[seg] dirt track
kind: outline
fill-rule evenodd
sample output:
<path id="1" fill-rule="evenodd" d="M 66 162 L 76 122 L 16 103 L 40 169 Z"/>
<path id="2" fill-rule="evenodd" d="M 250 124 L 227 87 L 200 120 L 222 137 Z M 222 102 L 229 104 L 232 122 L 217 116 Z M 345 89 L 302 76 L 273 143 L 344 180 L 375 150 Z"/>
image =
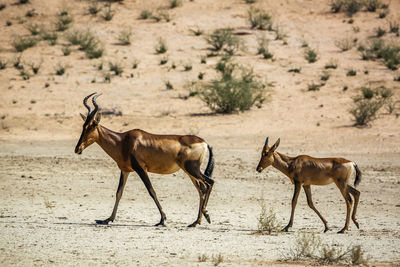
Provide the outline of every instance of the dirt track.
<path id="1" fill-rule="evenodd" d="M 141 181 L 132 173 L 129 178 L 115 222 L 108 226 L 98 226 L 93 223 L 95 219 L 103 219 L 110 215 L 118 182 L 118 168 L 98 147 L 91 147 L 80 157 L 72 154 L 73 142 L 45 142 L 17 143 L 1 143 L 0 187 L 1 191 L 0 228 L 0 262 L 4 265 L 35 265 L 50 264 L 63 265 L 67 263 L 72 265 L 103 264 L 184 265 L 199 264 L 198 257 L 204 254 L 208 257 L 207 263 L 212 265 L 212 257 L 221 254 L 226 264 L 252 265 L 266 263 L 270 264 L 284 258 L 299 233 L 316 232 L 324 243 L 347 246 L 360 244 L 372 262 L 399 263 L 400 225 L 398 193 L 400 189 L 398 178 L 400 170 L 398 155 L 380 158 L 382 167 L 375 168 L 368 163 L 372 155 L 351 155 L 362 167 L 364 175 L 358 190 L 362 191 L 358 216 L 361 227 L 359 231 L 352 224 L 349 232 L 343 235 L 335 234 L 343 225 L 345 216 L 345 205 L 337 188 L 333 185 L 313 188 L 315 204 L 328 221 L 333 231 L 322 234 L 323 225 L 306 203 L 305 196 L 301 193 L 296 212 L 294 227 L 289 233 L 267 236 L 254 235 L 260 210 L 258 201 L 263 195 L 268 207 L 273 207 L 282 223 L 286 223 L 290 212 L 290 201 L 293 188 L 289 180 L 271 168 L 261 174 L 255 172 L 254 167 L 258 159 L 258 151 L 246 149 L 215 148 L 216 164 L 214 175 L 216 182 L 208 208 L 212 221 L 210 225 L 203 221 L 202 225 L 194 229 L 185 227 L 195 219 L 198 205 L 198 195 L 192 184 L 183 172 L 168 176 L 151 175 L 153 184 L 167 217 L 167 227 L 152 227 L 160 219 L 157 209 Z"/>

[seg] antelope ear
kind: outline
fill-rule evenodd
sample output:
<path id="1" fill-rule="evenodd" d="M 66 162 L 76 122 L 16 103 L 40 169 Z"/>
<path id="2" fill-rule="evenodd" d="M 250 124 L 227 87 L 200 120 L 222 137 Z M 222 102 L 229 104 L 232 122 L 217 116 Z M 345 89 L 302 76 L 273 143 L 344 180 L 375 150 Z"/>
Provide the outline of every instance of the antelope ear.
<path id="1" fill-rule="evenodd" d="M 94 120 L 96 124 L 99 124 L 101 117 L 101 113 L 99 112 L 97 112 L 95 116 L 95 119 Z"/>
<path id="2" fill-rule="evenodd" d="M 280 143 L 280 138 L 278 138 L 278 139 L 275 143 L 270 150 L 272 152 L 274 152 L 278 147 Z"/>
<path id="3" fill-rule="evenodd" d="M 85 120 L 86 122 L 86 119 L 87 117 L 81 113 L 80 114 L 80 115 L 84 122 Z"/>

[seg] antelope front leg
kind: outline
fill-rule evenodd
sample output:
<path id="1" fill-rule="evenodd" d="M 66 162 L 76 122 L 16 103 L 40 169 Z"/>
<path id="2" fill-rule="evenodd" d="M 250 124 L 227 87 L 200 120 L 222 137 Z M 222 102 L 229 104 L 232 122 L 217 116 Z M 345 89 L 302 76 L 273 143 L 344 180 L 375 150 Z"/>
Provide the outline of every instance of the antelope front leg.
<path id="1" fill-rule="evenodd" d="M 295 181 L 295 185 L 294 194 L 292 199 L 292 203 L 291 214 L 290 219 L 288 224 L 283 230 L 283 231 L 288 232 L 288 230 L 291 226 L 292 228 L 293 222 L 295 209 L 297 202 L 297 201 L 301 187 L 301 184 L 299 182 Z"/>
<path id="2" fill-rule="evenodd" d="M 120 199 L 121 199 L 122 195 L 127 179 L 129 175 L 129 172 L 123 172 L 121 171 L 119 184 L 118 187 L 116 194 L 116 199 L 115 203 L 111 216 L 105 220 L 96 220 L 97 225 L 98 224 L 107 225 L 109 221 L 113 222 L 115 218 Z"/>

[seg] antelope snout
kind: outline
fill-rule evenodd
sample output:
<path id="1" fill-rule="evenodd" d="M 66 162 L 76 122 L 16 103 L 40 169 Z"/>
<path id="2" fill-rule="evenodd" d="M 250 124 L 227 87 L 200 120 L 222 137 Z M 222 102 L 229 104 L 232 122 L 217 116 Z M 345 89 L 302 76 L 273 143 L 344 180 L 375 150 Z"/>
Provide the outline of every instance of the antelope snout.
<path id="1" fill-rule="evenodd" d="M 81 154 L 83 149 L 82 150 L 81 146 L 76 146 L 75 151 L 76 154 Z"/>
<path id="2" fill-rule="evenodd" d="M 258 166 L 256 170 L 260 173 L 262 172 L 263 168 L 260 166 Z"/>

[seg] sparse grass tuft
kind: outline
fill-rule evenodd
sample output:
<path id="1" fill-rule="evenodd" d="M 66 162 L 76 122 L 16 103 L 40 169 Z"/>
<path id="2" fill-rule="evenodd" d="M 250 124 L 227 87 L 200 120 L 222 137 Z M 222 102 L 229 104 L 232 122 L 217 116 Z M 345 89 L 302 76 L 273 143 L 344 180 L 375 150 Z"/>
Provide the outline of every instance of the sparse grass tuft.
<path id="1" fill-rule="evenodd" d="M 115 75 L 121 75 L 123 71 L 123 68 L 120 63 L 116 62 L 115 63 L 111 62 L 109 62 L 109 67 L 110 71 L 114 72 Z"/>
<path id="2" fill-rule="evenodd" d="M 43 26 L 39 24 L 35 23 L 30 23 L 26 25 L 26 29 L 32 34 L 30 35 L 38 35 L 41 31 Z"/>
<path id="3" fill-rule="evenodd" d="M 39 71 L 42 64 L 42 62 L 40 62 L 37 64 L 36 64 L 33 62 L 29 64 L 30 67 L 32 71 L 35 75 L 38 74 Z"/>
<path id="4" fill-rule="evenodd" d="M 171 82 L 169 81 L 167 81 L 165 82 L 166 90 L 173 90 L 174 88 Z"/>
<path id="5" fill-rule="evenodd" d="M 70 46 L 64 46 L 62 49 L 63 55 L 66 56 L 70 55 L 71 54 L 71 50 Z"/>
<path id="6" fill-rule="evenodd" d="M 27 49 L 36 45 L 37 44 L 37 40 L 35 38 L 27 36 L 18 36 L 13 39 L 12 44 L 15 49 L 17 52 L 21 52 Z"/>
<path id="7" fill-rule="evenodd" d="M 137 68 L 140 62 L 138 59 L 134 59 L 132 64 L 132 68 L 134 69 L 138 69 Z"/>
<path id="8" fill-rule="evenodd" d="M 115 14 L 114 10 L 112 10 L 111 5 L 111 4 L 107 4 L 109 5 L 106 5 L 104 10 L 102 14 L 102 18 L 106 21 L 111 21 Z"/>
<path id="9" fill-rule="evenodd" d="M 343 0 L 343 8 L 344 10 L 350 17 L 356 13 L 361 10 L 362 6 L 362 4 L 361 0 Z"/>
<path id="10" fill-rule="evenodd" d="M 277 25 L 273 28 L 273 30 L 275 33 L 275 40 L 281 40 L 285 41 L 286 37 L 287 39 L 287 35 L 286 33 L 282 28 L 281 26 Z"/>
<path id="11" fill-rule="evenodd" d="M 280 232 L 282 228 L 281 224 L 276 217 L 276 215 L 274 210 L 271 206 L 268 211 L 266 205 L 266 204 L 264 199 L 262 197 L 259 202 L 261 209 L 260 216 L 259 214 L 258 221 L 258 228 L 257 233 L 261 234 L 265 234 L 269 235 L 273 232 Z"/>
<path id="12" fill-rule="evenodd" d="M 221 262 L 222 263 L 224 259 L 222 254 L 220 253 L 217 255 L 213 255 L 212 258 L 212 263 L 213 261 L 214 266 L 218 266 Z"/>
<path id="13" fill-rule="evenodd" d="M 378 27 L 376 30 L 376 37 L 380 38 L 381 37 L 385 35 L 386 34 L 386 30 L 381 28 L 382 27 Z"/>
<path id="14" fill-rule="evenodd" d="M 55 70 L 56 75 L 59 75 L 60 76 L 64 74 L 66 70 L 66 66 L 60 63 L 58 63 Z"/>
<path id="15" fill-rule="evenodd" d="M 101 43 L 97 37 L 89 31 L 82 32 L 80 31 L 73 31 L 67 35 L 67 39 L 71 44 L 75 45 L 79 45 L 79 49 L 85 51 L 86 54 L 88 58 L 92 59 L 101 57 L 103 55 L 104 49 Z"/>
<path id="16" fill-rule="evenodd" d="M 304 53 L 305 58 L 309 63 L 313 63 L 317 61 L 318 59 L 318 55 L 316 50 L 308 47 L 308 49 L 307 47 Z"/>
<path id="17" fill-rule="evenodd" d="M 339 48 L 342 52 L 347 51 L 353 48 L 354 44 L 354 40 L 352 38 L 348 37 L 346 38 L 345 38 L 338 40 L 335 41 L 335 46 Z"/>
<path id="18" fill-rule="evenodd" d="M 71 16 L 67 10 L 61 10 L 57 15 L 55 26 L 56 31 L 64 31 L 68 29 L 73 20 L 72 16 Z"/>
<path id="19" fill-rule="evenodd" d="M 139 19 L 145 20 L 151 18 L 152 16 L 152 11 L 145 9 L 146 10 L 142 10 L 140 14 Z"/>
<path id="20" fill-rule="evenodd" d="M 371 12 L 375 12 L 378 9 L 382 7 L 382 4 L 380 0 L 364 0 L 364 5 L 367 11 Z"/>
<path id="21" fill-rule="evenodd" d="M 155 50 L 157 54 L 162 54 L 167 52 L 168 48 L 166 41 L 161 37 L 158 40 L 158 42 L 156 46 L 155 45 Z"/>
<path id="22" fill-rule="evenodd" d="M 299 68 L 292 68 L 287 71 L 289 72 L 296 73 L 300 73 L 301 71 L 301 67 L 297 67 Z"/>
<path id="23" fill-rule="evenodd" d="M 57 32 L 51 32 L 47 31 L 44 29 L 42 29 L 42 31 L 40 33 L 42 39 L 48 41 L 50 45 L 55 46 L 57 42 L 58 36 Z"/>
<path id="24" fill-rule="evenodd" d="M 189 31 L 193 33 L 195 36 L 199 36 L 203 34 L 205 32 L 198 27 L 195 29 L 189 29 Z"/>
<path id="25" fill-rule="evenodd" d="M 348 70 L 348 71 L 346 75 L 347 76 L 356 76 L 357 75 L 357 71 L 353 69 L 352 69 Z"/>
<path id="26" fill-rule="evenodd" d="M 100 10 L 100 8 L 99 8 L 97 0 L 93 1 L 91 1 L 88 7 L 88 12 L 92 15 L 96 15 Z"/>
<path id="27" fill-rule="evenodd" d="M 316 84 L 313 82 L 310 84 L 308 84 L 308 91 L 319 91 L 321 86 L 320 84 Z"/>
<path id="28" fill-rule="evenodd" d="M 331 75 L 329 71 L 324 70 L 321 75 L 320 77 L 321 81 L 325 81 L 329 80 L 330 76 Z"/>
<path id="29" fill-rule="evenodd" d="M 176 8 L 182 6 L 182 0 L 169 0 L 169 6 L 171 9 Z"/>
<path id="30" fill-rule="evenodd" d="M 323 67 L 326 69 L 336 69 L 338 66 L 337 60 L 332 59 Z"/>
<path id="31" fill-rule="evenodd" d="M 251 29 L 267 30 L 272 28 L 272 25 L 271 16 L 263 10 L 257 8 L 251 7 L 248 11 L 248 20 L 250 24 Z"/>
<path id="32" fill-rule="evenodd" d="M 163 65 L 167 63 L 168 61 L 168 56 L 163 56 L 165 57 L 162 57 L 160 61 L 160 65 Z"/>
<path id="33" fill-rule="evenodd" d="M 390 22 L 389 20 L 389 29 L 390 33 L 394 33 L 398 34 L 399 32 L 399 22 L 391 20 Z"/>
<path id="34" fill-rule="evenodd" d="M 208 258 L 206 254 L 202 254 L 198 256 L 198 261 L 201 262 L 206 262 Z"/>
<path id="35" fill-rule="evenodd" d="M 131 43 L 132 31 L 129 29 L 125 29 L 121 30 L 118 36 L 118 38 L 119 44 L 124 45 L 130 45 Z"/>
<path id="36" fill-rule="evenodd" d="M 7 65 L 7 61 L 2 59 L 0 59 L 0 70 L 5 69 Z"/>
<path id="37" fill-rule="evenodd" d="M 190 64 L 185 64 L 184 66 L 184 70 L 187 71 L 191 71 L 192 69 L 192 65 Z"/>
<path id="38" fill-rule="evenodd" d="M 330 2 L 330 6 L 331 10 L 333 13 L 337 13 L 340 12 L 343 6 L 343 0 L 331 0 Z"/>
<path id="39" fill-rule="evenodd" d="M 20 70 L 20 75 L 23 79 L 24 80 L 29 80 L 30 78 L 30 73 L 27 71 L 23 69 Z"/>
<path id="40" fill-rule="evenodd" d="M 205 37 L 206 42 L 210 45 L 209 50 L 217 52 L 222 50 L 229 55 L 233 55 L 237 50 L 241 49 L 243 42 L 238 36 L 235 36 L 232 28 L 219 28 L 221 29 L 217 29 L 212 33 Z"/>

